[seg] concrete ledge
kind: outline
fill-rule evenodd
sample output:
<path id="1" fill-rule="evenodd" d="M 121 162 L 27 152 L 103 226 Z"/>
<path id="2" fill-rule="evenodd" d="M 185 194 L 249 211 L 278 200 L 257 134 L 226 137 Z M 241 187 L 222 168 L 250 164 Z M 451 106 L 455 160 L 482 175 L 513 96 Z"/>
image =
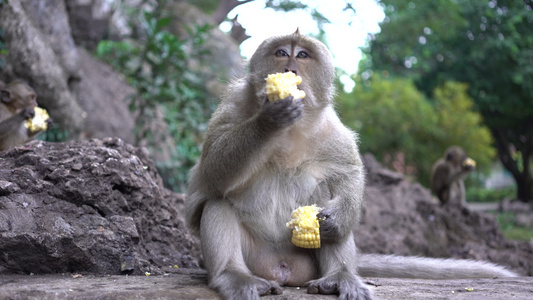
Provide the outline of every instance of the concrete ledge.
<path id="1" fill-rule="evenodd" d="M 10 299 L 14 300 L 25 299 L 75 299 L 80 300 L 91 299 L 114 299 L 118 300 L 135 299 L 218 299 L 218 295 L 207 287 L 207 279 L 205 271 L 196 269 L 180 269 L 170 274 L 155 276 L 126 276 L 116 275 L 108 276 L 86 275 L 79 277 L 72 274 L 56 275 L 0 275 L 0 299 Z M 365 278 L 364 281 L 370 285 L 374 293 L 376 299 L 410 299 L 414 300 L 439 299 L 487 299 L 496 300 L 519 299 L 533 299 L 533 277 L 521 277 L 501 279 L 474 279 L 440 280 Z M 333 296 L 315 295 L 308 295 L 305 288 L 285 287 L 282 295 L 265 297 L 265 299 L 279 300 L 284 299 L 337 299 Z"/>

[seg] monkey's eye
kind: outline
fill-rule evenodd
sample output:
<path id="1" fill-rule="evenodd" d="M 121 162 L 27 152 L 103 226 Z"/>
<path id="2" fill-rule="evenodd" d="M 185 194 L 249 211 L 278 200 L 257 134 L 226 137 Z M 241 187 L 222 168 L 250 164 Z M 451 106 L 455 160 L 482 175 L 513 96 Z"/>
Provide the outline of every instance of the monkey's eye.
<path id="1" fill-rule="evenodd" d="M 305 51 L 301 51 L 297 54 L 297 58 L 309 58 L 308 52 L 307 54 Z"/>
<path id="2" fill-rule="evenodd" d="M 286 51 L 279 49 L 281 50 L 277 50 L 275 54 L 276 58 L 277 57 L 289 56 L 288 55 Z"/>

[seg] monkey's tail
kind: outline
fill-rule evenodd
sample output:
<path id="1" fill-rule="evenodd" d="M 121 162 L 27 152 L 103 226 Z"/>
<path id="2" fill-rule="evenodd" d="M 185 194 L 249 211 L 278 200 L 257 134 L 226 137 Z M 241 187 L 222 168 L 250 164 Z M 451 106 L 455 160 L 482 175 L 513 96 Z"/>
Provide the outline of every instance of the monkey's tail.
<path id="1" fill-rule="evenodd" d="M 469 260 L 429 258 L 421 257 L 407 257 L 390 255 L 368 254 L 359 254 L 357 262 L 358 272 L 362 277 L 384 277 L 407 278 L 446 279 L 477 278 L 510 277 L 518 277 L 517 274 L 498 265 L 489 262 Z"/>

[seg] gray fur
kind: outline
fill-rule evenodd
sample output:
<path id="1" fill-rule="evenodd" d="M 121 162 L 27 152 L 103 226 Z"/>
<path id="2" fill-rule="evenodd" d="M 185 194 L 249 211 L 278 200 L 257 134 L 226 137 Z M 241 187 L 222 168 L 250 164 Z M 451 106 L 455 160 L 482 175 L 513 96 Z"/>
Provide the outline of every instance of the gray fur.
<path id="1" fill-rule="evenodd" d="M 365 254 L 360 254 L 358 260 L 357 267 L 361 276 L 372 277 L 420 278 L 433 279 L 450 279 L 473 278 L 513 277 L 517 277 L 517 274 L 508 270 L 501 266 L 483 261 L 448 259 L 443 259 L 419 257 L 408 257 L 389 255 Z"/>
<path id="2" fill-rule="evenodd" d="M 464 166 L 463 163 L 468 157 L 466 151 L 462 148 L 458 146 L 450 146 L 445 152 L 444 156 L 435 162 L 432 168 L 430 179 L 430 184 L 432 192 L 437 196 L 442 205 L 466 206 L 466 197 L 463 179 L 476 168 L 469 166 Z"/>
<path id="3" fill-rule="evenodd" d="M 30 132 L 23 124 L 34 116 L 34 109 L 37 105 L 36 100 L 37 96 L 33 89 L 25 82 L 21 80 L 15 80 L 6 85 L 0 80 L 0 151 L 7 149 L 11 147 L 18 146 L 30 141 L 40 132 Z"/>
<path id="4" fill-rule="evenodd" d="M 280 286 L 308 286 L 308 293 L 337 294 L 342 299 L 368 300 L 372 298 L 369 288 L 362 281 L 357 273 L 358 258 L 353 236 L 361 215 L 364 187 L 364 169 L 357 146 L 357 136 L 342 124 L 333 108 L 334 84 L 334 70 L 331 55 L 325 46 L 319 41 L 297 34 L 267 39 L 251 58 L 249 75 L 231 85 L 211 119 L 207 130 L 201 158 L 191 171 L 186 206 L 189 226 L 199 234 L 210 286 L 226 299 L 256 299 L 267 293 L 278 294 L 282 292 Z M 298 207 L 313 204 L 324 208 L 320 216 L 326 217 L 321 226 L 321 249 L 302 249 L 291 244 L 291 231 L 284 224 L 290 220 L 291 211 Z M 289 70 L 303 77 L 300 87 L 308 95 L 302 100 L 285 99 L 275 103 L 266 102 L 265 79 L 268 74 Z M 275 55 L 280 49 L 291 55 Z M 378 263 L 376 272 L 381 272 L 383 266 Z M 403 264 L 398 264 L 400 270 L 409 269 Z M 371 273 L 368 262 L 363 268 Z M 300 56 L 302 48 L 306 53 Z"/>

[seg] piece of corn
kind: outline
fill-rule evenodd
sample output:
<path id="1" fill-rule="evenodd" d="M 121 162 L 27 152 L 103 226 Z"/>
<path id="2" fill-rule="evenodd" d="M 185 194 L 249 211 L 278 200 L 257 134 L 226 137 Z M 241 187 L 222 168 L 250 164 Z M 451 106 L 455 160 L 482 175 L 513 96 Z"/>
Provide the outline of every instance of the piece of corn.
<path id="1" fill-rule="evenodd" d="M 266 90 L 267 98 L 272 102 L 287 98 L 288 96 L 292 96 L 296 99 L 303 99 L 306 95 L 304 91 L 298 89 L 296 86 L 302 82 L 302 78 L 292 72 L 286 72 L 284 73 L 277 73 L 268 75 L 266 79 L 267 83 L 266 86 Z"/>
<path id="2" fill-rule="evenodd" d="M 24 125 L 27 128 L 32 132 L 42 131 L 47 130 L 48 125 L 46 121 L 50 118 L 49 115 L 45 109 L 39 107 L 35 107 L 34 110 L 35 114 L 33 118 L 29 120 L 26 121 Z"/>
<path id="3" fill-rule="evenodd" d="M 298 247 L 307 248 L 320 248 L 320 243 L 319 220 L 316 215 L 323 209 L 314 205 L 309 206 L 303 206 L 296 209 L 292 212 L 291 219 L 286 225 L 288 227 L 293 229 L 291 242 Z"/>
<path id="4" fill-rule="evenodd" d="M 476 162 L 472 159 L 471 158 L 467 158 L 463 161 L 462 165 L 466 167 L 467 166 L 475 167 L 476 166 Z"/>

